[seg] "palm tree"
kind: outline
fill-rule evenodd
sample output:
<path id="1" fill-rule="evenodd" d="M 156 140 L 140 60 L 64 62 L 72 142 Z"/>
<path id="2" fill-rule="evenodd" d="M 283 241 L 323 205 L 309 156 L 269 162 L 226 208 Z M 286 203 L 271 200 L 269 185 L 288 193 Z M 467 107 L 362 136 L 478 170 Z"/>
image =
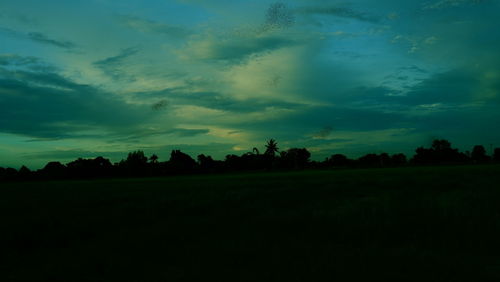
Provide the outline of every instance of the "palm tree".
<path id="1" fill-rule="evenodd" d="M 279 149 L 277 146 L 277 142 L 273 139 L 270 139 L 265 146 L 266 148 L 265 155 L 269 155 L 273 157 L 275 156 L 275 153 L 277 153 Z"/>

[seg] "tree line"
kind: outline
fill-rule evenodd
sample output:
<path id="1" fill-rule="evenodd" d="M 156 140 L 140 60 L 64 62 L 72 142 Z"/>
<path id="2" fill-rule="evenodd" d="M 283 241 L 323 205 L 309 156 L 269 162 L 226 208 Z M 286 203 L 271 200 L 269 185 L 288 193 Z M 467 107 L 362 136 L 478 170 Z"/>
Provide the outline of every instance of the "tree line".
<path id="1" fill-rule="evenodd" d="M 461 152 L 452 146 L 448 140 L 434 140 L 429 148 L 420 147 L 415 150 L 415 155 L 409 159 L 402 153 L 390 155 L 386 153 L 376 154 L 368 154 L 356 159 L 351 159 L 342 154 L 334 154 L 322 161 L 311 161 L 311 153 L 305 148 L 296 148 L 280 151 L 276 140 L 270 139 L 265 146 L 266 150 L 262 154 L 256 147 L 250 152 L 239 155 L 230 154 L 226 156 L 224 160 L 214 160 L 211 156 L 203 154 L 198 155 L 196 160 L 179 150 L 172 150 L 168 161 L 158 162 L 159 157 L 155 154 L 148 157 L 140 150 L 128 153 L 127 158 L 115 163 L 101 156 L 91 159 L 80 158 L 66 164 L 56 161 L 49 162 L 41 169 L 33 171 L 24 166 L 19 169 L 0 167 L 0 180 L 8 181 L 19 180 L 81 179 L 128 177 L 147 177 L 171 175 L 202 173 L 219 173 L 240 171 L 317 169 L 340 168 L 395 167 L 413 165 L 440 165 L 500 163 L 500 148 L 496 148 L 491 156 L 487 154 L 486 149 L 481 145 L 474 146 L 471 151 Z"/>

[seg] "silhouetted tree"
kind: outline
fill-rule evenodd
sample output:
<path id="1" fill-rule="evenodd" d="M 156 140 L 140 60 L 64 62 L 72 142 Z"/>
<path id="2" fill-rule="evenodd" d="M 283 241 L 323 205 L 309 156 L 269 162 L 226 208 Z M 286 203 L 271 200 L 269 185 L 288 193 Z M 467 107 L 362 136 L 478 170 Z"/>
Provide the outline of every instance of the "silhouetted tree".
<path id="1" fill-rule="evenodd" d="M 126 160 L 121 160 L 117 167 L 122 175 L 129 176 L 144 176 L 150 173 L 148 159 L 145 155 L 143 151 L 139 150 L 137 151 L 129 152 Z"/>
<path id="2" fill-rule="evenodd" d="M 255 154 L 253 149 L 253 151 L 252 152 L 248 152 L 242 155 L 239 159 L 240 165 L 240 169 L 252 170 L 261 169 L 265 166 L 265 161 L 271 156 L 265 155 Z"/>
<path id="3" fill-rule="evenodd" d="M 382 153 L 378 156 L 379 158 L 379 165 L 382 166 L 390 166 L 392 164 L 391 161 L 391 157 L 386 153 Z"/>
<path id="4" fill-rule="evenodd" d="M 113 175 L 113 166 L 109 160 L 100 156 L 93 159 L 84 159 L 80 158 L 67 164 L 67 169 L 70 176 L 79 178 L 98 177 L 105 177 Z"/>
<path id="5" fill-rule="evenodd" d="M 228 154 L 230 155 L 226 155 L 224 162 L 226 168 L 230 170 L 235 170 L 240 169 L 242 168 L 241 161 L 239 156 L 232 154 Z"/>
<path id="6" fill-rule="evenodd" d="M 196 167 L 196 161 L 188 155 L 184 153 L 179 150 L 172 150 L 171 153 L 170 159 L 168 162 L 168 168 L 173 172 L 181 173 L 192 172 Z"/>
<path id="7" fill-rule="evenodd" d="M 358 163 L 363 166 L 379 166 L 381 165 L 380 158 L 377 154 L 368 154 L 363 156 L 358 159 Z"/>
<path id="8" fill-rule="evenodd" d="M 64 178 L 67 176 L 66 171 L 66 166 L 65 166 L 59 162 L 55 161 L 54 161 L 46 164 L 46 165 L 41 171 L 44 177 L 53 179 L 58 178 Z"/>
<path id="9" fill-rule="evenodd" d="M 22 180 L 28 180 L 32 179 L 33 175 L 32 176 L 32 171 L 30 169 L 23 165 L 18 171 L 18 178 Z"/>
<path id="10" fill-rule="evenodd" d="M 420 147 L 416 149 L 416 154 L 411 161 L 418 164 L 431 164 L 454 163 L 462 163 L 468 160 L 467 156 L 463 153 L 458 152 L 458 149 L 453 149 L 450 142 L 446 140 L 434 140 L 430 149 Z"/>
<path id="11" fill-rule="evenodd" d="M 154 154 L 150 156 L 149 159 L 152 164 L 156 164 L 158 161 L 158 156 L 155 154 Z"/>
<path id="12" fill-rule="evenodd" d="M 269 156 L 270 156 L 274 157 L 276 153 L 278 153 L 279 148 L 277 147 L 277 143 L 274 139 L 270 139 L 265 146 L 266 148 L 265 154 Z"/>
<path id="13" fill-rule="evenodd" d="M 397 166 L 401 166 L 406 164 L 407 162 L 407 158 L 404 154 L 400 153 L 399 154 L 395 154 L 391 156 L 391 161 L 392 165 Z"/>
<path id="14" fill-rule="evenodd" d="M 148 159 L 145 155 L 143 151 L 139 150 L 138 151 L 134 151 L 129 153 L 125 162 L 126 162 L 127 165 L 131 167 L 137 167 L 135 168 L 141 167 L 145 167 L 147 163 Z"/>
<path id="15" fill-rule="evenodd" d="M 205 172 L 211 172 L 215 170 L 216 168 L 216 163 L 212 158 L 211 156 L 206 156 L 203 154 L 201 154 L 197 156 L 198 164 L 201 170 Z"/>
<path id="16" fill-rule="evenodd" d="M 474 162 L 479 163 L 481 163 L 489 161 L 489 157 L 486 155 L 486 151 L 483 145 L 477 145 L 475 146 L 474 146 L 472 151 L 471 154 L 471 158 Z"/>
<path id="17" fill-rule="evenodd" d="M 494 149 L 494 153 L 493 157 L 494 161 L 499 162 L 500 162 L 500 148 L 496 148 Z"/>
<path id="18" fill-rule="evenodd" d="M 341 154 L 334 154 L 327 160 L 329 164 L 329 165 L 339 167 L 346 166 L 350 164 L 351 162 L 345 155 Z"/>
<path id="19" fill-rule="evenodd" d="M 307 149 L 303 148 L 291 148 L 286 151 L 282 151 L 280 155 L 281 162 L 284 167 L 288 168 L 301 169 L 306 167 L 309 162 L 309 160 L 311 155 L 309 151 Z"/>
<path id="20" fill-rule="evenodd" d="M 16 169 L 8 167 L 9 168 L 5 168 L 3 175 L 4 175 L 4 179 L 9 180 L 14 180 L 16 179 L 18 175 L 18 171 Z"/>

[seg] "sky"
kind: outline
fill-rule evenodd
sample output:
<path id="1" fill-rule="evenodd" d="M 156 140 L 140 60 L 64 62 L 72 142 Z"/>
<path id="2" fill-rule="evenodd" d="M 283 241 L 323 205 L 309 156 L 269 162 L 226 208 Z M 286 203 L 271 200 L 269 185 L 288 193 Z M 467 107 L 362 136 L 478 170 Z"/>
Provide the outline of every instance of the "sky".
<path id="1" fill-rule="evenodd" d="M 87 158 L 103 156 L 117 162 L 133 150 L 142 150 L 148 155 L 155 153 L 164 161 L 169 159 L 171 149 L 179 149 L 195 158 L 201 152 L 222 160 L 226 154 L 242 154 L 256 147 L 263 150 L 267 139 L 276 139 L 281 150 L 296 147 L 306 147 L 317 161 L 338 152 L 354 158 L 369 153 L 405 153 L 411 156 L 417 146 L 429 146 L 434 138 L 446 139 L 463 152 L 480 143 L 488 149 L 500 146 L 500 0 L 328 0 L 249 1 L 233 0 L 72 0 L 1 0 L 0 5 L 0 166 L 40 168 L 49 161 L 68 162 L 80 157 Z"/>

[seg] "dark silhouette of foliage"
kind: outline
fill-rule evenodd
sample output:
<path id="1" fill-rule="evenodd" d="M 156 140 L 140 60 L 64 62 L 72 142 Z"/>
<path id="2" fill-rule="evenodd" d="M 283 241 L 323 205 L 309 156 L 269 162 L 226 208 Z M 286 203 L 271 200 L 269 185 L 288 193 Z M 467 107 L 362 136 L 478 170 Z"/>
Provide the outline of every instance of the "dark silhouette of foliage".
<path id="1" fill-rule="evenodd" d="M 500 148 L 496 148 L 492 157 L 487 155 L 483 145 L 475 145 L 471 153 L 462 153 L 452 147 L 450 142 L 446 140 L 434 140 L 429 148 L 419 147 L 409 163 L 406 156 L 402 153 L 391 155 L 386 153 L 376 154 L 367 154 L 355 160 L 351 160 L 347 156 L 340 154 L 335 154 L 321 162 L 310 160 L 312 154 L 305 148 L 293 148 L 280 152 L 275 139 L 270 139 L 265 145 L 266 149 L 264 154 L 260 154 L 259 149 L 255 147 L 240 156 L 233 154 L 227 155 L 224 160 L 215 160 L 210 156 L 202 154 L 197 156 L 197 161 L 179 150 L 172 150 L 169 162 L 159 162 L 156 153 L 148 157 L 141 150 L 129 152 L 126 159 L 114 164 L 100 156 L 93 159 L 84 159 L 80 158 L 64 165 L 59 162 L 50 162 L 42 169 L 33 172 L 23 165 L 19 170 L 11 168 L 0 168 L 0 180 L 24 180 L 82 178 L 123 177 L 137 177 L 192 173 L 217 173 L 233 171 L 253 171 L 279 169 L 318 169 L 348 167 L 385 167 L 404 166 L 410 164 L 419 165 L 486 163 L 492 160 L 500 162 Z"/>
<path id="2" fill-rule="evenodd" d="M 477 163 L 482 163 L 487 162 L 490 160 L 489 156 L 486 155 L 486 151 L 483 145 L 477 145 L 475 146 L 474 146 L 472 151 L 470 155 L 472 160 Z"/>
<path id="3" fill-rule="evenodd" d="M 286 168 L 302 169 L 306 167 L 308 164 L 310 160 L 309 160 L 311 156 L 310 152 L 306 149 L 304 148 L 291 148 L 286 151 L 282 151 L 280 155 L 282 166 Z"/>
<path id="4" fill-rule="evenodd" d="M 67 164 L 68 174 L 72 177 L 82 178 L 104 177 L 112 175 L 113 166 L 109 160 L 100 156 L 94 159 L 84 159 L 80 158 Z"/>
<path id="5" fill-rule="evenodd" d="M 30 169 L 23 165 L 18 171 L 18 178 L 24 180 L 31 180 L 33 176 L 32 173 L 32 171 Z"/>
<path id="6" fill-rule="evenodd" d="M 4 168 L 0 167 L 0 179 L 9 180 L 14 180 L 18 178 L 18 172 L 16 169 L 8 167 L 9 168 Z"/>
<path id="7" fill-rule="evenodd" d="M 465 162 L 469 159 L 464 153 L 460 153 L 458 150 L 451 147 L 451 143 L 449 141 L 442 139 L 444 140 L 434 140 L 432 144 L 431 148 L 427 149 L 422 147 L 416 148 L 416 154 L 411 161 L 418 164 L 434 164 L 457 163 Z"/>
<path id="8" fill-rule="evenodd" d="M 277 143 L 274 139 L 270 139 L 265 146 L 266 148 L 265 155 L 271 156 L 273 157 L 279 152 L 279 148 L 277 147 Z"/>
<path id="9" fill-rule="evenodd" d="M 137 150 L 139 151 L 130 152 L 125 162 L 126 164 L 127 165 L 134 168 L 138 168 L 146 166 L 148 159 L 145 155 L 143 151 Z"/>
<path id="10" fill-rule="evenodd" d="M 172 150 L 171 153 L 170 159 L 168 162 L 168 168 L 173 172 L 180 173 L 184 173 L 189 172 L 195 169 L 197 164 L 195 160 L 188 155 L 184 153 L 179 150 Z"/>
<path id="11" fill-rule="evenodd" d="M 158 163 L 158 161 L 159 157 L 155 154 L 151 155 L 149 158 L 150 162 L 154 164 Z"/>
<path id="12" fill-rule="evenodd" d="M 42 170 L 43 175 L 48 178 L 52 179 L 59 178 L 65 178 L 69 175 L 65 174 L 67 173 L 67 169 L 64 165 L 59 162 L 55 161 L 54 161 L 46 164 L 46 165 Z"/>
<path id="13" fill-rule="evenodd" d="M 215 161 L 211 156 L 206 156 L 203 154 L 201 154 L 197 156 L 198 165 L 201 171 L 204 172 L 214 172 L 218 169 L 220 169 L 219 161 Z"/>
<path id="14" fill-rule="evenodd" d="M 330 166 L 341 167 L 347 166 L 351 164 L 352 162 L 352 161 L 348 159 L 345 155 L 341 154 L 333 154 L 329 159 L 328 157 L 327 162 Z"/>
<path id="15" fill-rule="evenodd" d="M 380 166 L 388 166 L 392 165 L 391 161 L 391 157 L 386 153 L 382 153 L 378 156 L 379 158 Z"/>
<path id="16" fill-rule="evenodd" d="M 395 154 L 391 156 L 391 164 L 395 166 L 401 166 L 406 164 L 407 162 L 407 158 L 404 154 L 400 153 L 399 154 Z"/>
<path id="17" fill-rule="evenodd" d="M 380 156 L 379 156 L 376 154 L 368 154 L 363 156 L 358 159 L 358 163 L 362 166 L 380 166 L 381 164 Z"/>
<path id="18" fill-rule="evenodd" d="M 500 162 L 500 148 L 495 148 L 494 151 L 493 157 L 494 161 L 499 162 Z"/>
<path id="19" fill-rule="evenodd" d="M 127 158 L 127 159 L 121 161 L 118 165 L 118 170 L 121 175 L 126 176 L 145 176 L 151 173 L 149 162 L 148 164 L 148 158 L 141 149 L 136 151 L 129 152 Z"/>
<path id="20" fill-rule="evenodd" d="M 242 168 L 242 164 L 239 156 L 232 154 L 228 154 L 230 155 L 226 155 L 224 162 L 225 163 L 225 167 L 230 170 L 235 170 L 240 169 Z"/>

